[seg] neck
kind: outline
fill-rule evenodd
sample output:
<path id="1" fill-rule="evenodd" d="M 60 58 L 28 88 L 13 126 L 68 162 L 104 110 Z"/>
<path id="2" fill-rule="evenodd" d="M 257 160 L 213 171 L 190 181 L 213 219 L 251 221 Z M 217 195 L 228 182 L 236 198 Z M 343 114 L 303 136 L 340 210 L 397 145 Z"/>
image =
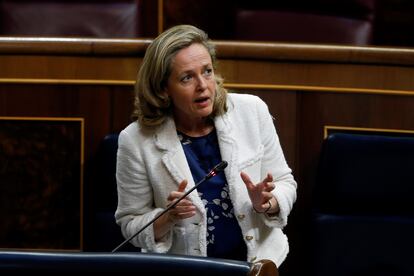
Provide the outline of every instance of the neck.
<path id="1" fill-rule="evenodd" d="M 182 122 L 177 122 L 176 120 L 176 126 L 177 130 L 189 136 L 194 137 L 198 137 L 203 136 L 208 134 L 214 129 L 214 125 L 211 119 L 210 119 L 205 118 L 201 120 L 196 122 L 192 121 Z"/>

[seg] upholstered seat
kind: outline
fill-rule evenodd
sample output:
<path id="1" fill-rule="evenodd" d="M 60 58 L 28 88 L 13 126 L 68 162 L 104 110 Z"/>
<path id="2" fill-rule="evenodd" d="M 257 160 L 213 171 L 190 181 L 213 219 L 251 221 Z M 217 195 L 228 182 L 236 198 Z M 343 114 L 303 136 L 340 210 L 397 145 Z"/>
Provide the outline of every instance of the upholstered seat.
<path id="1" fill-rule="evenodd" d="M 278 1 L 270 2 L 241 4 L 235 11 L 235 25 L 234 38 L 242 40 L 276 41 L 283 42 L 318 43 L 360 45 L 368 45 L 372 43 L 373 31 L 373 23 L 375 7 L 375 0 L 359 0 L 337 1 L 317 0 L 319 1 Z"/>
<path id="2" fill-rule="evenodd" d="M 55 36 L 62 37 L 69 36 L 84 37 L 115 38 L 136 37 L 142 34 L 142 27 L 140 23 L 142 15 L 141 1 L 137 0 L 103 1 L 63 1 L 59 0 L 51 1 L 13 1 L 5 0 L 0 3 L 0 32 L 2 35 L 23 36 Z"/>
<path id="3" fill-rule="evenodd" d="M 124 241 L 124 239 L 121 233 L 121 228 L 116 224 L 114 215 L 117 207 L 117 196 L 116 179 L 115 175 L 116 171 L 116 159 L 118 144 L 118 133 L 113 133 L 105 136 L 102 140 L 99 146 L 95 157 L 92 161 L 93 165 L 89 183 L 93 183 L 93 186 L 88 189 L 89 196 L 88 197 L 89 201 L 84 203 L 89 207 L 88 218 L 85 222 L 87 231 L 85 237 L 85 248 L 87 251 L 110 252 L 118 245 Z M 135 251 L 139 253 L 140 249 L 128 243 L 119 251 Z"/>
<path id="4" fill-rule="evenodd" d="M 313 275 L 414 275 L 414 267 L 412 261 L 414 242 L 413 236 L 414 230 L 414 205 L 412 199 L 414 192 L 414 138 L 406 137 L 394 137 L 374 135 L 341 134 L 337 133 L 331 135 L 324 141 L 313 200 L 312 235 L 312 252 Z"/>

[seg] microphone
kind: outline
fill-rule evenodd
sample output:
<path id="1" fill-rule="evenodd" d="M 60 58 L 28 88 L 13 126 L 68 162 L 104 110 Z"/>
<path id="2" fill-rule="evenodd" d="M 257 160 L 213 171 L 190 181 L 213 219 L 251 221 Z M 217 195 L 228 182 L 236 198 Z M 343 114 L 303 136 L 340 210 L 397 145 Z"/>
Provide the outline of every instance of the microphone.
<path id="1" fill-rule="evenodd" d="M 183 199 L 201 184 L 207 180 L 215 176 L 220 172 L 224 170 L 227 167 L 228 163 L 227 161 L 222 161 L 211 169 L 211 171 L 206 175 L 190 189 L 180 197 L 171 204 L 167 206 L 167 208 L 160 213 L 140 229 L 133 235 L 124 241 L 111 251 L 113 253 L 117 251 L 124 246 L 124 245 L 135 237 L 153 223 L 160 217 L 171 209 L 173 208 Z"/>

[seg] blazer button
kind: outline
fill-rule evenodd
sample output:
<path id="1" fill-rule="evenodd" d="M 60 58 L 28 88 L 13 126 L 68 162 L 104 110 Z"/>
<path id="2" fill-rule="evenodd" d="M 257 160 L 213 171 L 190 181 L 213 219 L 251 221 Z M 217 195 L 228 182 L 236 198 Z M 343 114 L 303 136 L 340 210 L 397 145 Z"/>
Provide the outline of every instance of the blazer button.
<path id="1" fill-rule="evenodd" d="M 242 220 L 243 219 L 245 218 L 245 215 L 243 214 L 239 214 L 237 217 Z"/>
<path id="2" fill-rule="evenodd" d="M 249 236 L 249 235 L 245 237 L 247 241 L 251 241 L 253 238 L 253 236 Z"/>

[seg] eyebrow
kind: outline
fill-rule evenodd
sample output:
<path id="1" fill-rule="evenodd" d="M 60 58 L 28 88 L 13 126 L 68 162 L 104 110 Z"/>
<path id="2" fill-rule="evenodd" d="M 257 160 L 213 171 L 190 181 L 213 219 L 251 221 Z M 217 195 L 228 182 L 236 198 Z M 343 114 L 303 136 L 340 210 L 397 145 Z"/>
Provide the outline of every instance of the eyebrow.
<path id="1" fill-rule="evenodd" d="M 189 70 L 179 71 L 178 70 L 178 75 L 187 74 L 195 71 L 192 69 L 187 69 Z M 207 64 L 201 66 L 201 68 L 206 69 L 204 68 L 211 67 L 213 70 L 213 65 L 211 63 L 207 63 Z"/>

